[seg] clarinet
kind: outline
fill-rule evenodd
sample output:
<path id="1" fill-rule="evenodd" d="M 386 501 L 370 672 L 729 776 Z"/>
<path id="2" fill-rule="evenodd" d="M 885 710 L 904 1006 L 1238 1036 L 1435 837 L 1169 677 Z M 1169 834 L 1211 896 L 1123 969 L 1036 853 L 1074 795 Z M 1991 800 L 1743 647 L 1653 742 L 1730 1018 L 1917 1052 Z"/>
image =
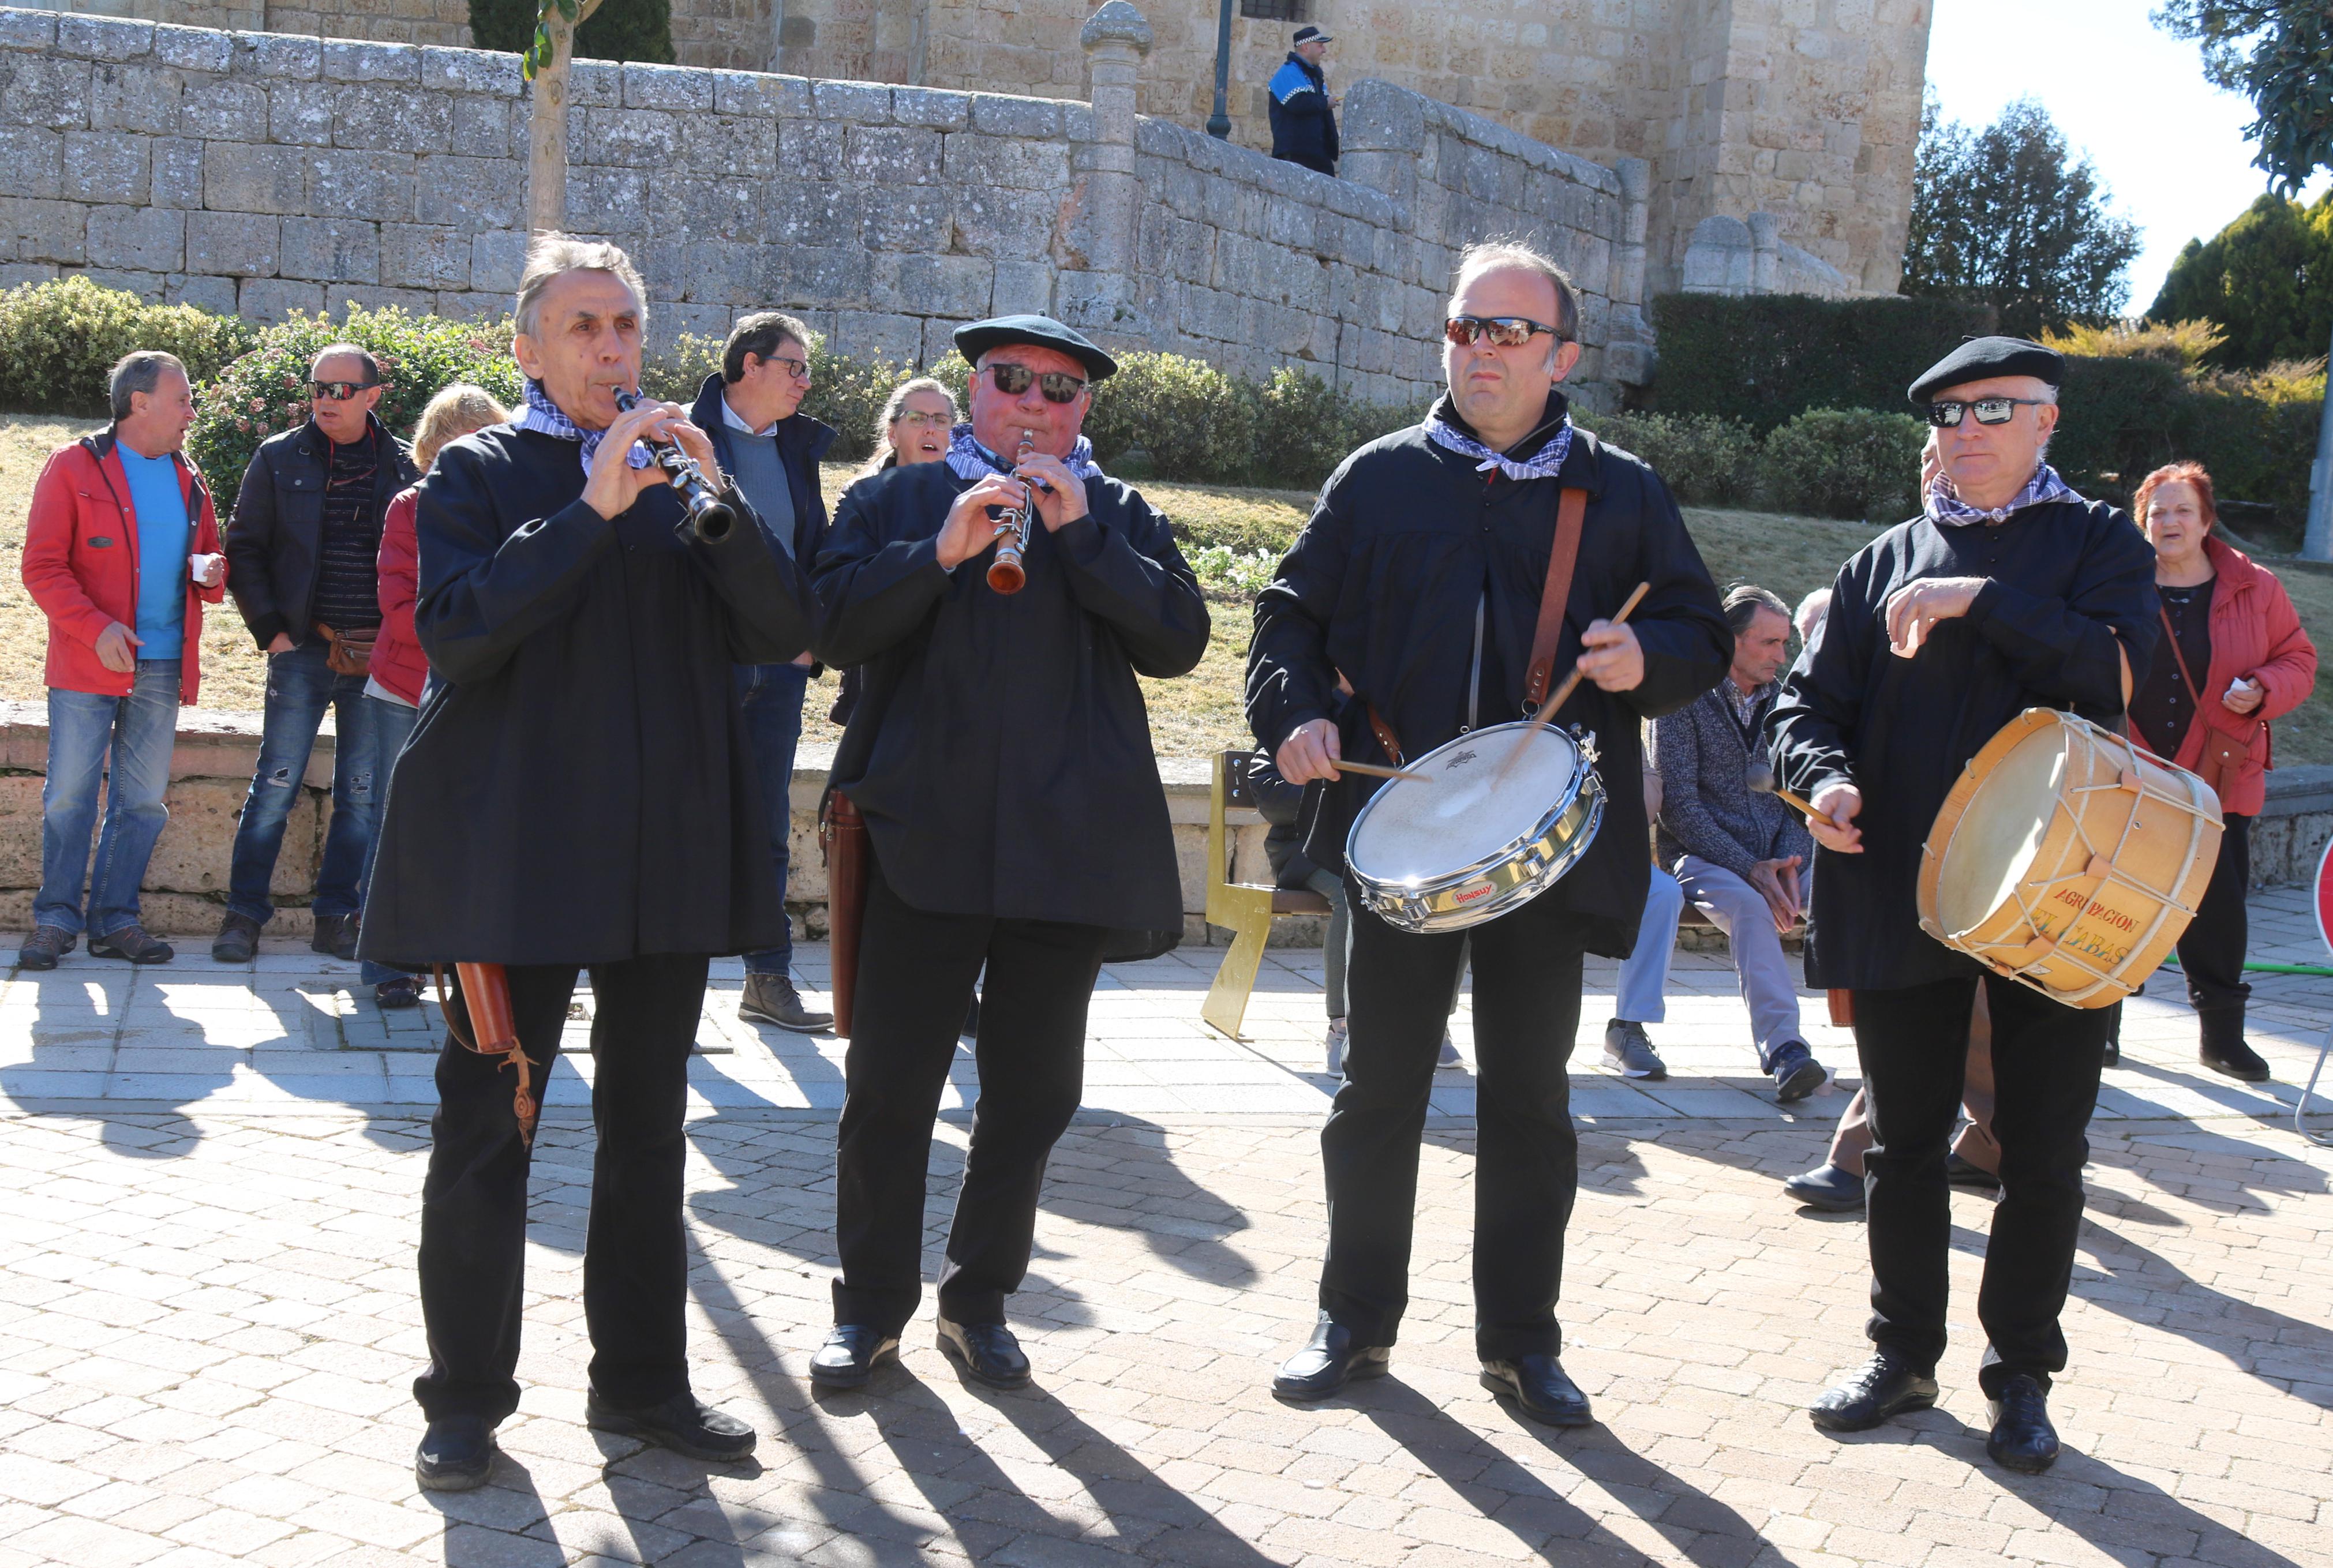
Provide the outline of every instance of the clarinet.
<path id="1" fill-rule="evenodd" d="M 1034 512 L 1032 485 L 1024 483 L 1024 497 L 1018 506 L 1001 509 L 995 515 L 996 554 L 985 576 L 988 586 L 999 595 L 1018 594 L 1025 585 L 1026 574 L 1022 560 Z M 1023 430 L 1015 456 L 1015 466 L 1025 461 L 1033 449 L 1034 431 Z"/>
<path id="2" fill-rule="evenodd" d="M 737 521 L 735 512 L 711 486 L 698 464 L 673 442 L 643 438 L 643 442 L 684 502 L 690 528 L 697 540 L 710 544 L 725 538 Z M 618 387 L 614 398 L 620 411 L 629 412 L 644 401 L 638 392 Z"/>

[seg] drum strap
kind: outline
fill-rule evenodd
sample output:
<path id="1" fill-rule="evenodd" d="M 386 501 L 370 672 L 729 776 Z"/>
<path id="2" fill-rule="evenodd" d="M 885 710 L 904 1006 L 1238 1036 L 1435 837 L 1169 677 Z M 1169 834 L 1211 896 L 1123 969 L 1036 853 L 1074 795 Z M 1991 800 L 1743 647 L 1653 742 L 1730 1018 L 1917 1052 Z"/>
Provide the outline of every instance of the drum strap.
<path id="1" fill-rule="evenodd" d="M 1395 732 L 1373 703 L 1367 705 L 1367 714 L 1371 730 L 1390 762 L 1397 768 L 1405 764 L 1405 758 Z"/>
<path id="2" fill-rule="evenodd" d="M 1551 690 L 1571 583 L 1577 561 L 1588 496 L 1585 490 L 1574 487 L 1561 490 L 1545 584 L 1535 628 L 1523 698 L 1526 712 L 1534 715 Z"/>

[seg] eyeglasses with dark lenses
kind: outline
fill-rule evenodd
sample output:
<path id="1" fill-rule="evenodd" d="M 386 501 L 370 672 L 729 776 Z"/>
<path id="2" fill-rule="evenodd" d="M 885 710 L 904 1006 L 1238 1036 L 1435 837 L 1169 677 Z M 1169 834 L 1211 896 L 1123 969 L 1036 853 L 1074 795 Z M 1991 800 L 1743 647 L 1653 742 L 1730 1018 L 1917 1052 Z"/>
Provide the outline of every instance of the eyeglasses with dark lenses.
<path id="1" fill-rule="evenodd" d="M 1007 363 L 984 367 L 980 373 L 989 375 L 998 391 L 1009 397 L 1023 395 L 1032 383 L 1039 386 L 1045 400 L 1059 405 L 1072 403 L 1089 387 L 1087 381 L 1064 372 L 1037 372 L 1025 366 Z"/>
<path id="2" fill-rule="evenodd" d="M 1486 336 L 1494 347 L 1513 348 L 1523 346 L 1534 334 L 1545 333 L 1561 339 L 1558 329 L 1529 318 L 1459 316 L 1447 319 L 1445 329 L 1446 340 L 1455 346 L 1472 346 Z"/>
<path id="3" fill-rule="evenodd" d="M 354 398 L 379 383 L 366 383 L 334 381 L 315 381 L 311 384 L 312 397 L 320 401 L 345 401 Z"/>
<path id="4" fill-rule="evenodd" d="M 1935 401 L 1927 408 L 1928 422 L 1937 428 L 1955 428 L 1961 424 L 1964 411 L 1973 411 L 1978 424 L 1984 425 L 2000 425 L 2011 420 L 2017 406 L 2043 406 L 2046 400 L 2013 398 L 2004 397 L 1963 401 Z"/>

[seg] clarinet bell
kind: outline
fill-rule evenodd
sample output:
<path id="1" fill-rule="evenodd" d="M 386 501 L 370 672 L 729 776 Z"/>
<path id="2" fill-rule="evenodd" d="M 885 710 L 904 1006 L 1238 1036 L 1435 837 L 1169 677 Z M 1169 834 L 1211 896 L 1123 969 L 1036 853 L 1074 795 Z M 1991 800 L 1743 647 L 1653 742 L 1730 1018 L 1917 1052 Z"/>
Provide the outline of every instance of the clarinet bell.
<path id="1" fill-rule="evenodd" d="M 715 543 L 725 539 L 736 523 L 735 511 L 725 502 L 717 499 L 706 499 L 702 504 L 691 505 L 688 510 L 689 526 L 696 539 L 701 542 Z"/>
<path id="2" fill-rule="evenodd" d="M 1026 573 L 1022 562 L 1022 550 L 1008 544 L 1000 546 L 995 558 L 986 574 L 986 581 L 992 590 L 1001 595 L 1012 595 L 1020 592 L 1026 584 Z"/>

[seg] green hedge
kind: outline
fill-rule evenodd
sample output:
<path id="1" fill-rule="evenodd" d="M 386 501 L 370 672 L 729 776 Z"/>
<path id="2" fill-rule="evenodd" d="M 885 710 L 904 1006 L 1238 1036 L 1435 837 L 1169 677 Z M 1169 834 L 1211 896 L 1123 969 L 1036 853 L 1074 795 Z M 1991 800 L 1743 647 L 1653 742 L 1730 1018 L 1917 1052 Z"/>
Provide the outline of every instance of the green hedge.
<path id="1" fill-rule="evenodd" d="M 1994 330 L 1991 308 L 1928 298 L 1880 297 L 1835 301 L 1799 295 L 1731 296 L 1671 293 L 1652 303 L 1658 344 L 1658 371 L 1651 405 L 1664 414 L 1712 416 L 1741 421 L 1762 434 L 1809 410 L 1865 408 L 1891 412 L 1907 412 L 1905 393 L 1912 380 L 1963 337 Z"/>
<path id="2" fill-rule="evenodd" d="M 178 355 L 198 385 L 250 345 L 254 330 L 238 319 L 216 315 L 193 307 L 152 305 L 132 293 L 102 288 L 77 275 L 62 281 L 23 285 L 0 293 L 0 406 L 14 412 L 62 414 L 102 418 L 108 414 L 108 376 L 114 362 L 137 349 L 159 349 Z"/>
<path id="3" fill-rule="evenodd" d="M 1918 458 L 1926 433 L 1921 421 L 1908 415 L 1857 410 L 1810 410 L 1760 436 L 1747 423 L 1714 416 L 1647 413 L 1582 414 L 1578 420 L 1607 442 L 1650 464 L 1682 503 L 1708 506 L 1755 505 L 1785 512 L 1893 523 L 1916 511 Z"/>

